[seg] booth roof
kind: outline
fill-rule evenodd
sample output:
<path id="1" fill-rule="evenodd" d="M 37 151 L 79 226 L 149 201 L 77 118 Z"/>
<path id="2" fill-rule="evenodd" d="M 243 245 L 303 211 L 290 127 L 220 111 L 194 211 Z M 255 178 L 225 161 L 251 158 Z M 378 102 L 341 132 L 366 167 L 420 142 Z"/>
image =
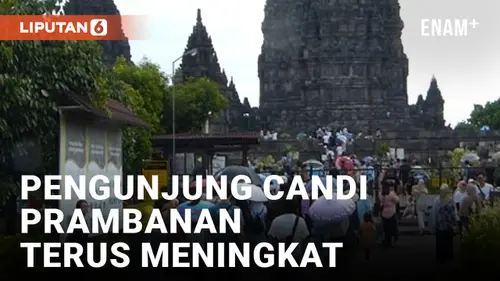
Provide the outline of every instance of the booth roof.
<path id="1" fill-rule="evenodd" d="M 101 108 L 99 108 L 93 105 L 91 100 L 87 97 L 81 96 L 73 93 L 69 93 L 68 96 L 70 100 L 76 103 L 82 107 L 82 109 L 92 114 L 102 118 L 111 120 L 127 125 L 141 127 L 150 127 L 150 125 L 146 122 L 133 113 L 126 105 L 118 101 L 114 100 L 109 100 L 106 106 L 108 110 Z"/>

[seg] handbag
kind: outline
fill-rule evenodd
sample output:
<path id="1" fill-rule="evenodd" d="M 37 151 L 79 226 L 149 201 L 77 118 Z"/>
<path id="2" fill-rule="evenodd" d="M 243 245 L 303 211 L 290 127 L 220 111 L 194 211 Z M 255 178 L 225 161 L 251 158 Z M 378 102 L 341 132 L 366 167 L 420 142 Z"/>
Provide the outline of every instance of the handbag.
<path id="1" fill-rule="evenodd" d="M 485 201 L 486 201 L 486 196 L 485 194 L 479 186 L 477 186 L 478 189 L 480 193 L 482 198 L 481 199 L 483 200 L 480 200 L 481 206 L 482 204 L 483 209 L 487 207 L 487 205 Z"/>

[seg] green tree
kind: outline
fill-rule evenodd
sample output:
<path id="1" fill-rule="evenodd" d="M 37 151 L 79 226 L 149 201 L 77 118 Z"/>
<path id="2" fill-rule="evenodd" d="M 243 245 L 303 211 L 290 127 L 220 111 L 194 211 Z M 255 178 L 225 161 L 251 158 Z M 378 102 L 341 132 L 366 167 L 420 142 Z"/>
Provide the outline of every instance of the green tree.
<path id="1" fill-rule="evenodd" d="M 172 132 L 172 96 L 175 95 L 175 119 L 176 132 L 180 133 L 191 132 L 199 132 L 207 119 L 213 119 L 218 117 L 218 115 L 222 110 L 227 108 L 228 104 L 226 99 L 221 92 L 218 84 L 205 78 L 199 79 L 190 79 L 184 83 L 173 86 L 169 89 L 169 93 L 165 96 L 164 103 L 164 112 L 163 125 L 166 132 Z"/>
<path id="2" fill-rule="evenodd" d="M 464 148 L 456 148 L 452 151 L 448 151 L 448 156 L 451 167 L 455 168 L 460 167 L 462 163 L 461 160 L 465 155 L 470 153 L 472 152 Z"/>
<path id="3" fill-rule="evenodd" d="M 130 173 L 135 173 L 141 166 L 143 159 L 148 159 L 152 153 L 151 136 L 152 134 L 161 132 L 161 122 L 163 110 L 163 106 L 162 102 L 168 87 L 168 78 L 160 69 L 159 65 L 153 63 L 145 58 L 141 62 L 136 65 L 128 63 L 125 59 L 119 58 L 113 69 L 115 79 L 113 83 L 118 83 L 120 88 L 121 97 L 118 97 L 130 107 L 133 112 L 151 125 L 151 128 L 126 128 L 123 133 L 124 169 L 125 174 Z"/>
<path id="4" fill-rule="evenodd" d="M 492 129 L 496 130 L 500 129 L 500 99 L 491 102 L 487 102 L 484 106 L 475 104 L 474 108 L 470 115 L 468 122 L 472 125 L 476 127 L 488 126 Z"/>
<path id="5" fill-rule="evenodd" d="M 473 125 L 470 123 L 466 121 L 461 121 L 463 122 L 459 122 L 455 127 L 454 130 L 465 132 L 470 132 L 477 131 L 478 128 Z"/>
<path id="6" fill-rule="evenodd" d="M 2 134 L 2 144 L 0 148 L 0 163 L 9 163 L 13 146 L 23 140 L 30 139 L 38 140 L 40 145 L 49 146 L 57 144 L 54 140 L 58 135 L 58 114 L 57 103 L 69 92 L 82 93 L 91 97 L 96 104 L 102 104 L 107 99 L 106 91 L 100 91 L 106 69 L 101 60 L 101 50 L 97 42 L 89 41 L 0 41 L 0 84 L 2 88 L 2 96 L 0 104 L 0 130 Z M 50 11 L 54 8 L 52 1 L 20 0 L 1 1 L 0 8 L 2 14 L 39 14 Z M 44 147 L 45 156 L 52 157 L 55 150 Z"/>
<path id="7" fill-rule="evenodd" d="M 101 49 L 97 42 L 91 41 L 0 41 L 0 85 L 2 94 L 0 100 L 0 130 L 1 134 L 0 143 L 0 204 L 8 202 L 5 208 L 5 217 L 15 219 L 15 200 L 20 177 L 14 169 L 12 152 L 14 147 L 25 141 L 32 141 L 40 148 L 42 159 L 39 169 L 34 172 L 48 174 L 57 174 L 58 168 L 57 150 L 59 129 L 58 120 L 58 104 L 65 95 L 70 92 L 85 95 L 91 98 L 96 105 L 102 106 L 107 99 L 108 91 L 102 88 L 105 86 L 106 69 L 101 60 Z M 0 13 L 4 15 L 31 15 L 50 13 L 56 9 L 55 1 L 23 0 L 5 0 L 0 2 Z M 15 221 L 6 222 L 6 232 L 11 233 L 15 231 Z"/>

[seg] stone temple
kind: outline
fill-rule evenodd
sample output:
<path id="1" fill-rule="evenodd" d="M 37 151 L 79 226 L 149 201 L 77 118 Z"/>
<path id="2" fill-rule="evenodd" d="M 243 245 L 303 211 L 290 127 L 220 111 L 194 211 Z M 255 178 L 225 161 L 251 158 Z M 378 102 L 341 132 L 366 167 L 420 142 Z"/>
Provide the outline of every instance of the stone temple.
<path id="1" fill-rule="evenodd" d="M 403 49 L 401 35 L 403 27 L 398 0 L 267 0 L 262 28 L 264 40 L 258 62 L 258 75 L 260 79 L 260 108 L 251 107 L 247 98 L 241 101 L 233 79 L 228 77 L 220 65 L 212 40 L 203 23 L 199 9 L 193 31 L 188 38 L 185 51 L 196 47 L 199 51 L 196 56 L 183 58 L 182 63 L 176 74 L 176 81 L 181 82 L 189 77 L 206 77 L 218 83 L 229 104 L 229 108 L 220 114 L 218 119 L 211 123 L 211 132 L 218 133 L 266 129 L 276 130 L 281 133 L 310 132 L 317 126 L 329 125 L 372 132 L 378 128 L 389 131 L 424 130 L 439 130 L 444 128 L 443 106 L 444 102 L 436 80 L 433 76 L 426 97 L 419 96 L 416 104 L 409 106 L 407 89 L 408 59 Z M 80 15 L 93 14 L 117 15 L 119 12 L 113 0 L 70 0 L 64 8 L 66 14 Z M 126 41 L 101 41 L 104 62 L 111 66 L 120 55 L 131 61 L 130 44 Z"/>
<path id="2" fill-rule="evenodd" d="M 64 13 L 67 15 L 121 15 L 113 0 L 69 0 L 64 6 Z M 120 41 L 98 41 L 104 51 L 102 57 L 104 63 L 109 66 L 113 65 L 118 57 L 123 56 L 127 61 L 131 61 L 131 57 L 130 46 L 128 40 L 124 40 Z"/>
<path id="3" fill-rule="evenodd" d="M 188 38 L 185 50 L 197 49 L 196 55 L 192 56 L 184 56 L 180 67 L 176 72 L 176 83 L 181 82 L 189 78 L 207 78 L 219 84 L 220 88 L 228 103 L 228 109 L 218 114 L 218 118 L 212 121 L 210 125 L 210 132 L 215 133 L 227 133 L 228 131 L 249 130 L 255 128 L 256 117 L 257 115 L 256 108 L 251 108 L 247 98 L 241 101 L 232 76 L 229 80 L 224 70 L 219 64 L 217 54 L 213 45 L 212 40 L 208 33 L 206 28 L 202 21 L 201 10 L 198 8 L 197 13 L 196 23 L 191 34 Z M 182 53 L 181 49 L 178 53 Z"/>
<path id="4" fill-rule="evenodd" d="M 403 22 L 400 16 L 400 6 L 397 0 L 331 0 L 327 1 L 311 0 L 267 0 L 265 8 L 265 17 L 262 27 L 264 38 L 261 53 L 258 59 L 258 75 L 260 79 L 260 114 L 268 126 L 279 131 L 312 131 L 317 126 L 331 125 L 352 128 L 356 130 L 371 131 L 381 127 L 387 130 L 403 130 L 407 128 L 439 129 L 444 127 L 443 110 L 444 101 L 433 76 L 426 99 L 419 95 L 417 105 L 409 105 L 407 89 L 408 59 L 403 49 L 401 38 Z"/>

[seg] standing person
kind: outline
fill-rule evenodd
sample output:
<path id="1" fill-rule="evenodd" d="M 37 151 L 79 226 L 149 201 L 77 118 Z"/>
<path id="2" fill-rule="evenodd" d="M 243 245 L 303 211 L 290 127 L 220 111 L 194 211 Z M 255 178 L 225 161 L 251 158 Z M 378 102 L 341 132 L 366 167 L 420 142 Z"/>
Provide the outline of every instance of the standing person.
<path id="1" fill-rule="evenodd" d="M 401 164 L 399 168 L 399 172 L 401 183 L 402 181 L 402 186 L 406 187 L 406 190 L 407 194 L 411 194 L 412 190 L 411 191 L 412 186 L 410 183 L 410 175 L 411 167 L 406 159 L 402 159 Z"/>
<path id="2" fill-rule="evenodd" d="M 385 182 L 390 185 L 397 195 L 399 196 L 401 188 L 400 190 L 401 183 L 398 176 L 397 175 L 397 169 L 393 168 L 388 168 L 386 171 L 382 180 L 382 185 L 384 185 L 384 181 Z M 399 217 L 401 208 L 400 209 L 400 204 L 399 200 L 396 204 L 396 219 L 400 218 Z"/>
<path id="3" fill-rule="evenodd" d="M 284 203 L 284 214 L 281 215 L 273 219 L 267 235 L 272 244 L 284 243 L 288 246 L 295 242 L 299 243 L 299 246 L 294 249 L 292 254 L 296 259 L 302 256 L 307 245 L 306 240 L 310 234 L 306 221 L 298 215 L 299 211 L 299 206 L 296 200 L 286 200 Z M 288 270 L 281 273 L 276 272 L 276 274 L 280 274 L 280 278 L 287 279 L 291 278 L 297 272 Z"/>
<path id="4" fill-rule="evenodd" d="M 376 242 L 376 229 L 371 213 L 368 212 L 364 214 L 364 220 L 359 229 L 359 237 L 360 243 L 364 253 L 366 260 L 369 260 L 371 256 L 372 250 L 375 246 Z"/>
<path id="5" fill-rule="evenodd" d="M 460 207 L 462 203 L 462 202 L 467 195 L 467 184 L 465 181 L 462 181 L 458 182 L 456 191 L 454 193 L 453 198 L 458 212 L 459 210 L 460 212 Z"/>
<path id="6" fill-rule="evenodd" d="M 397 221 L 396 214 L 396 206 L 399 201 L 399 198 L 392 188 L 394 187 L 390 185 L 390 182 L 386 182 L 382 184 L 382 189 L 378 197 L 379 197 L 381 208 L 381 213 L 382 223 L 384 231 L 384 238 L 383 245 L 386 247 L 392 247 L 394 241 L 397 241 L 398 237 Z"/>
<path id="7" fill-rule="evenodd" d="M 466 196 L 462 199 L 458 213 L 460 224 L 461 229 L 461 233 L 468 231 L 469 227 L 469 219 L 472 214 L 480 212 L 482 209 L 482 204 L 477 194 L 477 186 L 470 182 L 467 186 Z"/>
<path id="8" fill-rule="evenodd" d="M 428 194 L 428 190 L 423 179 L 420 179 L 416 185 L 412 189 L 412 195 L 415 199 L 415 204 L 418 223 L 420 234 L 423 235 L 425 230 L 425 220 L 426 214 L 428 210 L 429 205 L 428 200 L 429 199 Z"/>
<path id="9" fill-rule="evenodd" d="M 476 176 L 477 190 L 479 197 L 480 195 L 481 200 L 489 200 L 490 198 L 490 194 L 493 190 L 493 186 L 490 184 L 486 182 L 486 178 L 485 173 L 481 172 L 479 172 Z"/>
<path id="10" fill-rule="evenodd" d="M 440 187 L 440 196 L 436 199 L 432 209 L 432 229 L 434 230 L 436 237 L 436 258 L 438 262 L 443 263 L 452 261 L 454 257 L 454 227 L 456 219 L 455 205 L 452 196 L 452 190 L 445 184 Z"/>
<path id="11" fill-rule="evenodd" d="M 472 178 L 473 178 L 473 168 L 469 161 L 465 161 L 462 168 L 462 179 L 466 181 L 467 181 Z"/>

